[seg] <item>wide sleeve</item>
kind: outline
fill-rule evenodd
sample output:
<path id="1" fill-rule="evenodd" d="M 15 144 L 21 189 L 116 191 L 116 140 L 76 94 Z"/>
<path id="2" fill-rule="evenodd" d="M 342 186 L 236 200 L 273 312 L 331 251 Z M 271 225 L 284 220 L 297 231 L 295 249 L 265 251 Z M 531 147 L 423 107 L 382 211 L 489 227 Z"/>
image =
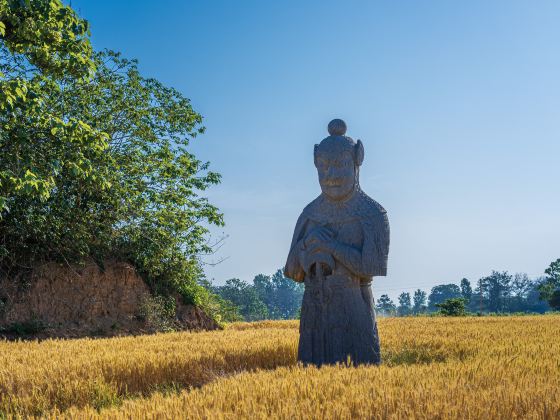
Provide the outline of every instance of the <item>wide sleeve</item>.
<path id="1" fill-rule="evenodd" d="M 300 258 L 300 253 L 303 242 L 307 222 L 307 218 L 302 214 L 298 219 L 294 232 L 287 261 L 284 270 L 284 275 L 298 282 L 304 282 L 305 273 Z"/>
<path id="2" fill-rule="evenodd" d="M 364 239 L 362 251 L 362 271 L 368 276 L 386 276 L 387 272 L 387 264 L 390 240 L 390 231 L 388 218 L 386 212 L 383 210 L 377 212 L 362 220 L 362 224 L 364 233 Z"/>

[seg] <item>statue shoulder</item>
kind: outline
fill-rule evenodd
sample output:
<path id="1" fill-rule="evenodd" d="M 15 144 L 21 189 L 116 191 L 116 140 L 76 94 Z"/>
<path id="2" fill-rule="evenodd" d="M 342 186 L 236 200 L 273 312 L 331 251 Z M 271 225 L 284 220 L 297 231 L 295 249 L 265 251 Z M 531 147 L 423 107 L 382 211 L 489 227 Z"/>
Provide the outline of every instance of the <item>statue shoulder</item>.
<path id="1" fill-rule="evenodd" d="M 359 197 L 357 204 L 357 209 L 359 214 L 361 218 L 369 221 L 382 222 L 388 224 L 388 219 L 386 210 L 376 201 L 360 190 Z"/>
<path id="2" fill-rule="evenodd" d="M 320 205 L 321 200 L 321 196 L 319 196 L 305 207 L 299 216 L 297 220 L 294 235 L 294 239 L 300 236 L 302 231 L 305 227 L 309 219 L 315 219 Z"/>
<path id="3" fill-rule="evenodd" d="M 303 238 L 303 236 L 305 233 L 309 220 L 313 218 L 317 210 L 318 205 L 318 201 L 321 197 L 319 196 L 305 207 L 300 215 L 297 220 L 292 239 L 290 250 L 293 250 L 298 241 Z"/>
<path id="4" fill-rule="evenodd" d="M 313 218 L 313 217 L 320 209 L 322 203 L 324 199 L 320 194 L 317 198 L 316 198 L 305 207 L 302 212 L 299 219 L 304 218 Z"/>

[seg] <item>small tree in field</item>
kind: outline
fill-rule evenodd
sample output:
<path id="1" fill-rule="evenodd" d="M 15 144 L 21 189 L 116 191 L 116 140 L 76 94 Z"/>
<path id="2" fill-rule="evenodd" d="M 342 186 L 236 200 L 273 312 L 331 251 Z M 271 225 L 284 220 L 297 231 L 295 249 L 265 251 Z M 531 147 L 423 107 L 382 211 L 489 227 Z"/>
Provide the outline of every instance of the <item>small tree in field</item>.
<path id="1" fill-rule="evenodd" d="M 437 307 L 437 304 L 443 302 L 448 299 L 457 298 L 462 298 L 461 288 L 455 284 L 441 284 L 433 287 L 428 297 L 429 309 L 434 311 Z"/>
<path id="2" fill-rule="evenodd" d="M 452 298 L 444 301 L 444 302 L 434 305 L 439 308 L 439 314 L 446 316 L 462 316 L 466 315 L 465 306 L 465 298 Z"/>

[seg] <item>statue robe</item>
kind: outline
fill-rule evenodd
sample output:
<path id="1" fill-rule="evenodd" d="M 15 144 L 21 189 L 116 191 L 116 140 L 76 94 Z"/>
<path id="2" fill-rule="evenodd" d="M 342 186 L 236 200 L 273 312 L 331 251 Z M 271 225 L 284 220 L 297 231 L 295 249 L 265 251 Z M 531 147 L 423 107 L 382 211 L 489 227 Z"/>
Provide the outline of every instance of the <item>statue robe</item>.
<path id="1" fill-rule="evenodd" d="M 347 362 L 350 358 L 353 364 L 366 363 L 380 364 L 380 353 L 371 284 L 373 276 L 386 276 L 389 245 L 389 225 L 386 212 L 380 205 L 358 188 L 348 200 L 341 202 L 332 202 L 322 194 L 304 209 L 297 222 L 284 272 L 286 276 L 296 281 L 305 283 L 305 291 L 301 310 L 300 337 L 298 359 L 306 364 L 311 363 L 319 366 L 325 363 Z M 308 233 L 317 226 L 323 226 L 333 232 L 336 245 L 329 255 L 306 248 L 304 241 Z"/>

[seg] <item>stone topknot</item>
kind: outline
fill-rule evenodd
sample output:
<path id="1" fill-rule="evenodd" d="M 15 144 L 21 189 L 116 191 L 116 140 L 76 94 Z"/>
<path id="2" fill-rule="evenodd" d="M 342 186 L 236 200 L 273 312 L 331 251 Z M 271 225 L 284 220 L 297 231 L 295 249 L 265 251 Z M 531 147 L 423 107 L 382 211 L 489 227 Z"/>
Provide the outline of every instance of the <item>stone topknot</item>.
<path id="1" fill-rule="evenodd" d="M 347 127 L 345 122 L 341 119 L 333 119 L 328 125 L 328 131 L 331 136 L 344 136 L 347 130 Z"/>

